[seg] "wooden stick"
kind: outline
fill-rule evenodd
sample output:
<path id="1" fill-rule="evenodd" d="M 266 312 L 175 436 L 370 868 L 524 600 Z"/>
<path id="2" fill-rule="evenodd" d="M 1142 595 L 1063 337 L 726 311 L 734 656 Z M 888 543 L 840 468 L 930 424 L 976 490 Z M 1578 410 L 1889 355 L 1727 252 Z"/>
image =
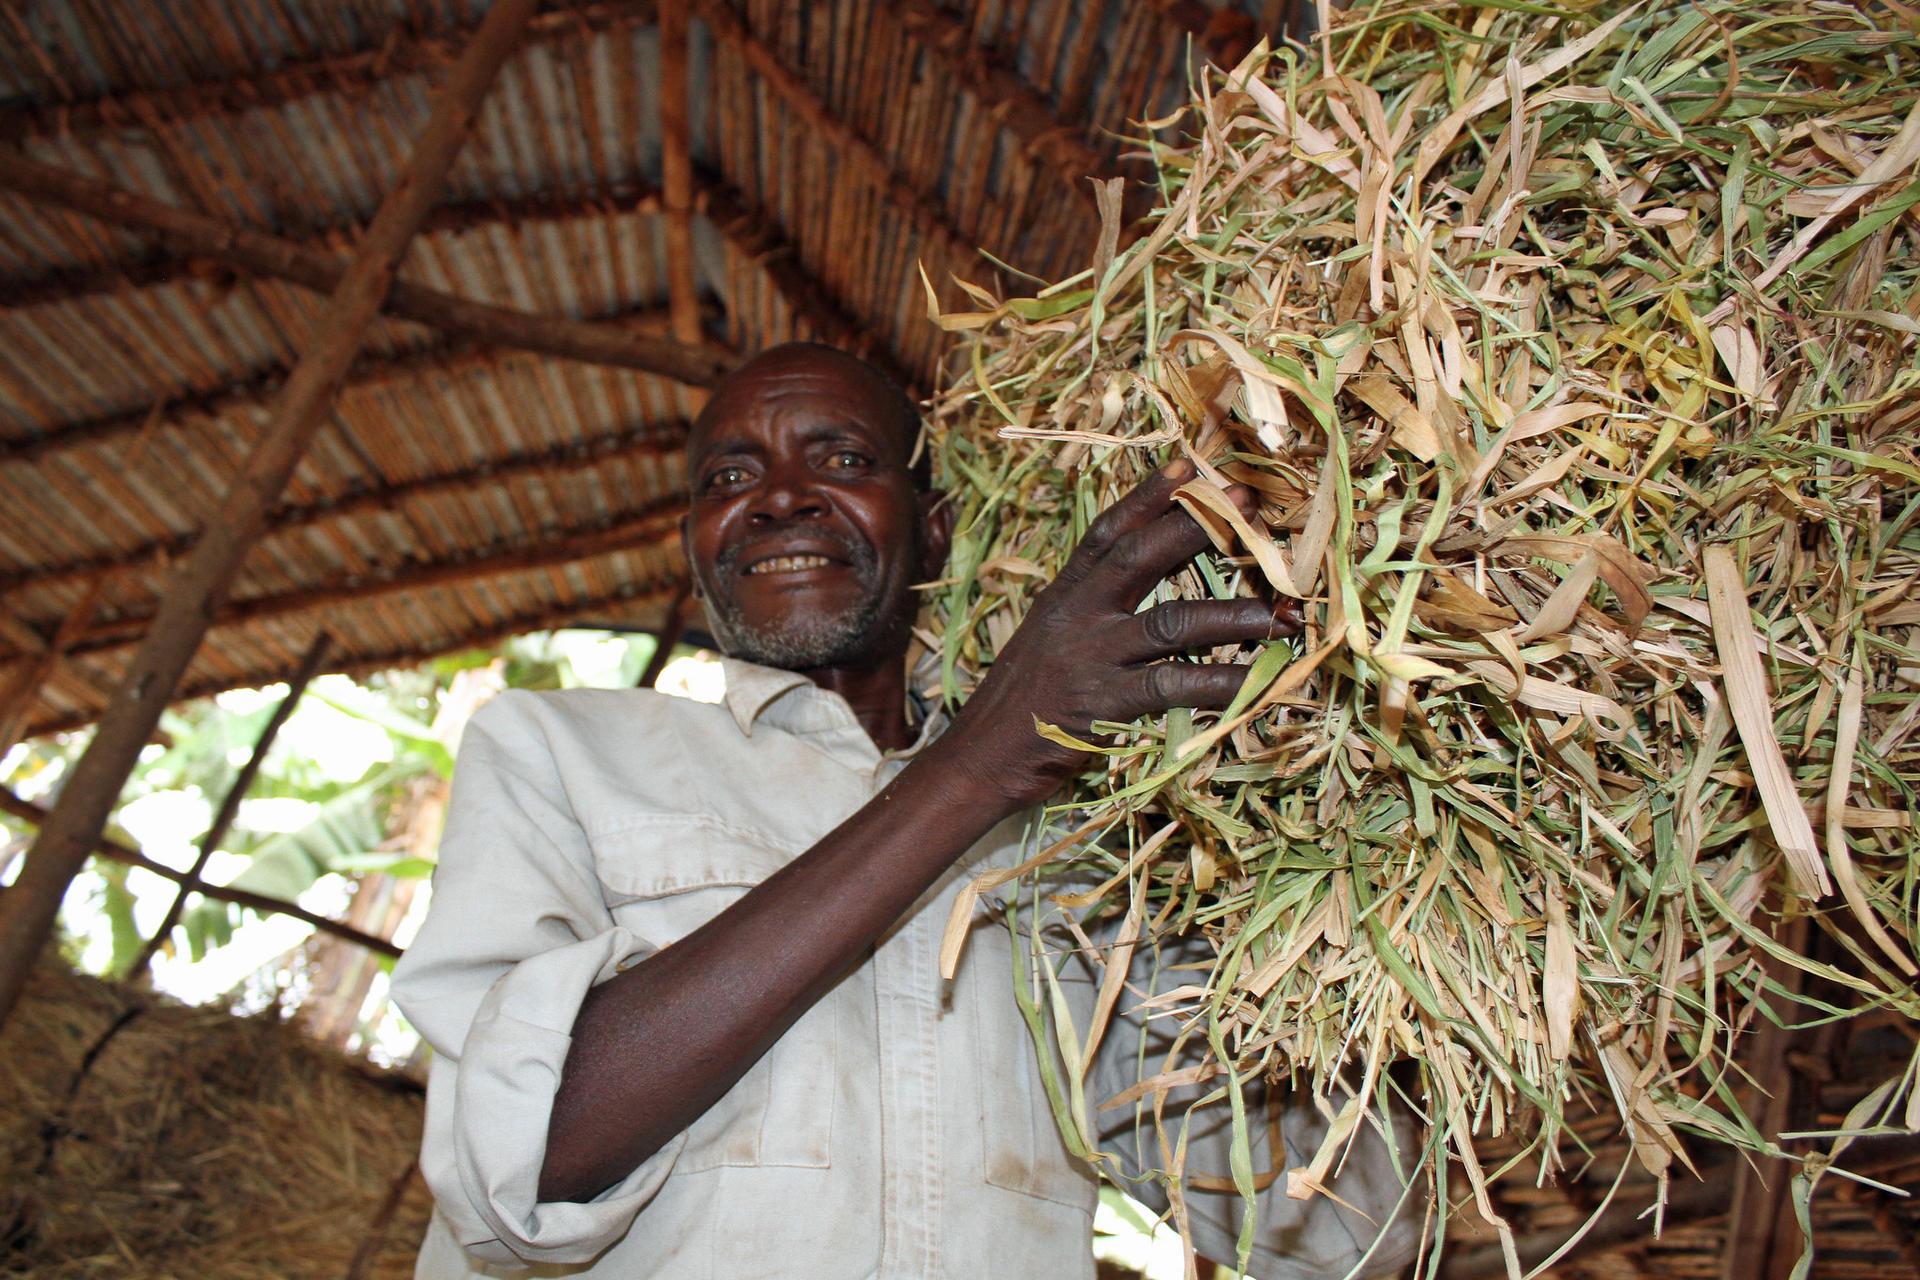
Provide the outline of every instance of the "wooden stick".
<path id="1" fill-rule="evenodd" d="M 649 458 L 670 467 L 682 450 L 687 425 L 679 420 L 630 428 L 572 441 L 543 450 L 514 452 L 482 463 L 389 485 L 380 485 L 277 510 L 267 524 L 263 538 L 376 511 L 391 511 L 410 501 L 495 489 L 530 478 L 552 479 L 595 468 L 617 458 Z M 192 549 L 193 535 L 148 540 L 126 551 L 66 561 L 22 574 L 0 576 L 0 598 L 22 590 L 95 582 L 118 573 L 160 567 Z"/>
<path id="2" fill-rule="evenodd" d="M 992 267 L 973 240 L 955 225 L 946 209 L 934 198 L 920 192 L 897 170 L 881 149 L 848 124 L 774 51 L 754 37 L 728 0 L 698 0 L 699 11 L 716 38 L 733 47 L 753 70 L 809 126 L 827 137 L 853 169 L 859 170 L 915 227 L 963 262 Z"/>
<path id="3" fill-rule="evenodd" d="M 1097 210 L 1091 179 L 1107 179 L 1120 174 L 1104 153 L 1086 143 L 1078 127 L 1059 118 L 1047 96 L 1031 85 L 995 51 L 975 43 L 966 22 L 935 0 L 896 0 L 892 11 L 909 35 L 918 41 L 976 100 L 989 118 L 1014 135 L 1030 163 L 1052 173 L 1092 210 Z"/>
<path id="4" fill-rule="evenodd" d="M 189 894 L 203 887 L 201 877 L 214 852 L 220 847 L 274 740 L 325 659 L 329 645 L 329 636 L 324 629 L 317 631 L 286 696 L 275 709 L 201 839 L 195 860 L 178 888 L 160 925 L 149 939 L 126 975 L 135 980 L 148 971 L 153 958 L 179 921 Z"/>
<path id="5" fill-rule="evenodd" d="M 42 688 L 54 677 L 68 651 L 84 632 L 90 623 L 101 593 L 102 582 L 97 580 L 88 586 L 81 598 L 67 614 L 44 651 L 21 667 L 0 698 L 0 755 L 4 755 L 19 738 Z"/>
<path id="6" fill-rule="evenodd" d="M 403 950 L 388 940 L 371 935 L 342 923 L 309 911 L 297 904 L 250 891 L 224 886 L 197 884 L 194 891 L 211 900 L 227 902 L 266 914 L 277 914 L 300 920 L 321 931 L 396 959 Z M 140 868 L 179 884 L 185 884 L 188 874 L 147 857 L 131 847 L 103 834 L 96 842 L 91 852 L 124 865 Z M 43 827 L 50 811 L 0 786 L 0 810 L 28 823 Z"/>
<path id="7" fill-rule="evenodd" d="M 0 189 L 65 207 L 154 238 L 169 252 L 218 260 L 250 273 L 284 279 L 316 291 L 333 293 L 351 269 L 332 255 L 292 241 L 173 206 L 39 162 L 13 147 L 0 146 Z M 478 303 L 410 282 L 390 282 L 381 307 L 387 312 L 448 332 L 553 356 L 656 373 L 693 386 L 711 386 L 734 361 L 731 355 L 710 346 L 699 347 L 614 326 Z"/>
<path id="8" fill-rule="evenodd" d="M 95 845 L 122 787 L 248 551 L 313 436 L 325 418 L 333 396 L 390 288 L 400 260 L 468 132 L 481 101 L 534 9 L 536 0 L 496 0 L 473 41 L 449 76 L 405 171 L 384 200 L 276 404 L 270 426 L 251 453 L 223 503 L 166 594 L 151 631 L 127 671 L 98 729 L 38 836 L 15 883 L 0 900 L 0 1025 L 4 1025 L 54 924 L 66 888 Z"/>
<path id="9" fill-rule="evenodd" d="M 771 215 L 751 202 L 738 190 L 715 175 L 702 175 L 699 182 L 700 200 L 718 232 L 742 254 L 757 263 L 795 316 L 806 323 L 820 340 L 864 358 L 911 394 L 920 395 L 925 389 L 906 370 L 885 338 L 855 317 L 801 261 L 799 249 Z"/>
<path id="10" fill-rule="evenodd" d="M 384 595 L 442 587 L 485 578 L 579 562 L 599 556 L 634 550 L 655 550 L 672 544 L 678 537 L 678 518 L 686 503 L 676 494 L 648 502 L 607 524 L 558 531 L 537 542 L 510 547 L 490 553 L 429 562 L 346 583 L 296 589 L 225 604 L 208 614 L 206 626 L 232 626 L 311 610 L 362 603 Z M 132 646 L 164 624 L 165 604 L 153 615 L 132 615 L 101 625 L 72 647 L 72 652 L 91 654 Z"/>
<path id="11" fill-rule="evenodd" d="M 692 226 L 692 185 L 688 91 L 688 0 L 660 0 L 658 8 L 660 49 L 659 114 L 662 133 L 662 183 L 666 216 L 665 235 L 669 296 L 674 338 L 686 344 L 697 344 L 701 336 Z"/>
<path id="12" fill-rule="evenodd" d="M 665 623 L 656 635 L 656 647 L 638 682 L 638 687 L 653 689 L 684 634 L 687 627 L 691 589 L 691 577 L 681 584 L 668 608 Z"/>
<path id="13" fill-rule="evenodd" d="M 680 581 L 676 578 L 658 583 L 640 584 L 629 582 L 609 592 L 525 610 L 426 642 L 387 650 L 338 656 L 335 670 L 354 676 L 414 664 L 439 655 L 489 647 L 527 632 L 569 627 L 592 629 L 606 625 L 606 610 L 621 613 L 668 601 Z M 239 686 L 267 684 L 292 678 L 291 664 L 244 672 L 228 672 L 189 683 L 176 691 L 175 701 L 210 696 Z M 33 733 L 63 732 L 86 726 L 96 717 L 85 711 L 30 725 Z"/>
<path id="14" fill-rule="evenodd" d="M 206 116 L 275 108 L 321 94 L 359 95 L 394 77 L 434 71 L 451 63 L 479 26 L 476 20 L 463 20 L 436 29 L 436 7 L 408 11 L 405 19 L 384 31 L 374 30 L 366 47 L 280 62 L 270 70 L 248 71 L 216 80 L 199 79 L 171 88 L 120 90 L 74 102 L 29 102 L 0 109 L 0 136 L 70 135 L 124 128 L 151 117 L 177 123 Z M 564 40 L 582 33 L 626 29 L 654 21 L 652 0 L 571 0 L 565 5 L 535 16 L 527 24 L 523 43 L 528 46 Z"/>

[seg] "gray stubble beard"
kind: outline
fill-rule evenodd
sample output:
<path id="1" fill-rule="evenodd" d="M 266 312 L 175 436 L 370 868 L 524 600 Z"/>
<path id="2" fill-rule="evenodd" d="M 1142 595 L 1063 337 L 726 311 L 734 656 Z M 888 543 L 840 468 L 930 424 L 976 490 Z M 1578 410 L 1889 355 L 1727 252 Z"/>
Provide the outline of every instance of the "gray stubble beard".
<path id="1" fill-rule="evenodd" d="M 724 653 L 731 657 L 774 668 L 797 671 L 854 663 L 868 655 L 887 604 L 878 586 L 878 557 L 864 544 L 836 538 L 863 591 L 859 607 L 830 618 L 794 620 L 778 627 L 758 627 L 745 620 L 730 585 L 737 580 L 737 552 L 724 552 L 713 568 L 718 581 L 708 581 L 696 565 L 691 572 L 701 588 L 712 634 Z"/>

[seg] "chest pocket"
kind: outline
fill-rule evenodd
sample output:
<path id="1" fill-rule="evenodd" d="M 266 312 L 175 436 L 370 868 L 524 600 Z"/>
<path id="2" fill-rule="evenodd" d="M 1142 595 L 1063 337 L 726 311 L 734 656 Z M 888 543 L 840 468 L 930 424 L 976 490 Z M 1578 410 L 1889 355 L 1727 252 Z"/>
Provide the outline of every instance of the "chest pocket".
<path id="1" fill-rule="evenodd" d="M 766 834 L 732 827 L 703 815 L 665 815 L 589 837 L 602 887 L 615 921 L 658 949 L 670 946 L 711 919 L 797 855 Z M 721 1167 L 830 1167 L 836 1088 L 836 1025 L 852 992 L 843 982 L 799 1019 L 716 1104 L 690 1126 L 675 1172 L 688 1174 Z"/>
<path id="2" fill-rule="evenodd" d="M 1061 1135 L 1037 1062 L 1036 1048 L 1015 995 L 1015 943 L 1001 918 L 981 922 L 968 942 L 964 964 L 977 967 L 970 980 L 980 1032 L 974 1037 L 980 1093 L 985 1181 L 1002 1188 L 1084 1209 L 1094 1203 L 1093 1175 L 1087 1164 L 1071 1155 Z M 1062 993 L 1078 1028 L 1087 1022 L 1094 1000 L 1094 989 L 1081 964 L 1070 958 L 1055 958 L 1055 968 Z M 1044 976 L 1033 971 L 1025 932 L 1018 941 L 1019 982 L 1035 981 L 1040 1011 L 1047 1017 L 1051 995 Z M 1067 1085 L 1059 1058 L 1049 1043 L 1056 1083 L 1065 1098 Z"/>

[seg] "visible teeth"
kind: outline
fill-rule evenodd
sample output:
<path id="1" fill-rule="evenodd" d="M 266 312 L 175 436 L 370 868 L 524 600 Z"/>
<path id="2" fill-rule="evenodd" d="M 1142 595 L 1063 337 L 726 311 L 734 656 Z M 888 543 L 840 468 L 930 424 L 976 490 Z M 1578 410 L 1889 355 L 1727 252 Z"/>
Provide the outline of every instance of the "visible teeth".
<path id="1" fill-rule="evenodd" d="M 815 555 L 799 555 L 774 558 L 756 563 L 749 568 L 748 574 L 753 575 L 769 573 L 790 572 L 827 567 L 831 562 L 827 557 Z"/>

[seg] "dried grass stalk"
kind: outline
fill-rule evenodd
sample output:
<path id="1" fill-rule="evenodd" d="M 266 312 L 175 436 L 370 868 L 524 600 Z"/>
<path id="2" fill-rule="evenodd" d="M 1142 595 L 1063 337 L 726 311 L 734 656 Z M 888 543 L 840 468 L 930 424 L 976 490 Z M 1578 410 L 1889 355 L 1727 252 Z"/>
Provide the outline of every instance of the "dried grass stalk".
<path id="1" fill-rule="evenodd" d="M 963 698 L 1097 511 L 1176 450 L 1201 464 L 1184 497 L 1225 548 L 1164 588 L 1164 597 L 1297 596 L 1310 623 L 1302 644 L 1247 652 L 1256 672 L 1228 714 L 1130 726 L 1070 800 L 1091 833 L 1033 873 L 1098 870 L 1107 886 L 1052 908 L 1120 914 L 1143 935 L 1202 935 L 1215 960 L 1178 1013 L 1225 1077 L 1289 1076 L 1341 1106 L 1382 1101 L 1392 1059 L 1416 1060 L 1435 1176 L 1450 1152 L 1481 1188 L 1474 1138 L 1520 1131 L 1550 1176 L 1563 1161 L 1564 1109 L 1576 1094 L 1610 1100 L 1642 1166 L 1662 1179 L 1689 1159 L 1682 1133 L 1784 1155 L 1742 1115 L 1732 1054 L 1751 1019 L 1807 1017 L 1764 991 L 1767 957 L 1820 978 L 1831 1015 L 1890 1005 L 1910 1019 L 1920 853 L 1911 816 L 1920 775 L 1920 294 L 1916 294 L 1920 35 L 1904 6 L 1702 0 L 1686 7 L 1389 0 L 1338 12 L 1310 49 L 1266 51 L 1197 83 L 1180 146 L 1154 146 L 1164 199 L 1145 236 L 1050 289 L 934 318 L 963 337 L 956 384 L 936 407 L 934 448 L 960 511 L 953 577 L 936 592 L 933 631 L 951 696 Z M 1849 959 L 1819 964 L 1775 942 L 1783 917 L 1809 913 Z M 1910 1072 L 1849 1129 L 1920 1123 Z M 1263 504 L 1250 524 L 1218 498 L 1230 481 L 1255 486 Z M 1290 1179 L 1307 1195 L 1338 1154 L 1328 1149 Z"/>

